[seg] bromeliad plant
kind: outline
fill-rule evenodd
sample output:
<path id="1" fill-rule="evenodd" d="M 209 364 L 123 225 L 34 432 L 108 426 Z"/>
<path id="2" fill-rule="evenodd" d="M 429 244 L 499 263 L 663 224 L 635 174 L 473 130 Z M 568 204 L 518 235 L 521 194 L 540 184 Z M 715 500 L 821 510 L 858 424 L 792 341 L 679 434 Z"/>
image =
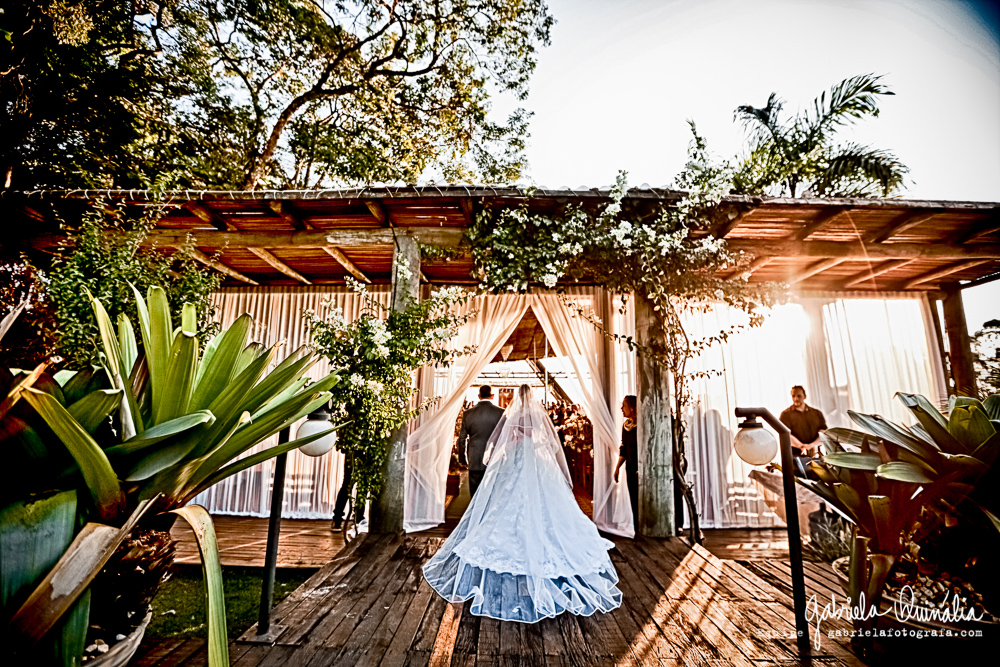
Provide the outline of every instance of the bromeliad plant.
<path id="1" fill-rule="evenodd" d="M 818 480 L 796 478 L 802 484 L 827 501 L 853 524 L 849 587 L 853 605 L 860 608 L 863 593 L 865 606 L 878 608 L 890 570 L 907 562 L 920 570 L 928 568 L 921 554 L 922 538 L 930 525 L 954 525 L 958 520 L 974 524 L 981 516 L 989 520 L 981 522 L 1000 531 L 1000 491 L 997 487 L 995 462 L 1000 454 L 1000 396 L 993 396 L 982 403 L 972 398 L 952 397 L 947 417 L 922 396 L 902 393 L 896 394 L 917 419 L 917 424 L 905 428 L 877 416 L 849 412 L 850 417 L 865 431 L 833 428 L 822 434 L 824 452 L 820 460 L 810 464 Z M 975 517 L 968 508 L 977 508 Z"/>
<path id="2" fill-rule="evenodd" d="M 65 479 L 78 479 L 89 501 L 85 512 L 105 537 L 101 553 L 107 552 L 112 529 L 119 545 L 145 512 L 142 529 L 163 535 L 169 526 L 154 525 L 150 520 L 169 511 L 190 522 L 202 550 L 209 600 L 209 665 L 228 664 L 221 573 L 211 519 L 203 507 L 186 505 L 200 492 L 231 475 L 328 434 L 333 429 L 240 458 L 246 451 L 329 401 L 329 390 L 340 382 L 336 372 L 308 386 L 304 374 L 316 357 L 299 349 L 267 373 L 278 349 L 247 342 L 252 321 L 245 315 L 208 343 L 202 355 L 198 349 L 195 308 L 185 305 L 180 328 L 171 326 L 169 305 L 162 288 L 150 288 L 147 301 L 135 290 L 142 344 L 141 353 L 130 321 L 121 315 L 115 328 L 99 300 L 92 300 L 102 339 L 101 369 L 60 376 L 64 384 L 50 391 L 20 385 L 16 397 L 23 398 L 70 454 L 70 467 Z M 17 629 L 30 629 L 29 639 L 37 639 L 59 619 L 51 610 L 57 601 L 44 591 L 29 598 L 14 617 Z M 68 559 L 72 547 L 49 574 L 76 582 L 72 603 L 111 557 L 92 560 L 90 568 L 74 568 Z M 148 564 L 162 562 L 169 539 L 133 539 L 128 547 Z M 89 384 L 98 376 L 105 376 L 110 387 L 89 395 L 86 412 L 66 406 L 65 395 Z M 61 452 L 46 447 L 42 455 L 57 458 Z"/>

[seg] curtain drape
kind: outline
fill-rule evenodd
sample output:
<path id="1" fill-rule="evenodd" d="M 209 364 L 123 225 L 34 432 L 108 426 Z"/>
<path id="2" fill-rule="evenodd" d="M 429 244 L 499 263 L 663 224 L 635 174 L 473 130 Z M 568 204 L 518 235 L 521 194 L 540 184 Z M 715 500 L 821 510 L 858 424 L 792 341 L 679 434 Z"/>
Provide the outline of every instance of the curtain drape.
<path id="1" fill-rule="evenodd" d="M 555 355 L 566 360 L 574 374 L 567 381 L 571 395 L 580 397 L 581 405 L 593 424 L 595 437 L 594 520 L 600 529 L 632 536 L 630 509 L 626 485 L 615 485 L 612 478 L 619 438 L 611 406 L 617 394 L 616 367 L 621 366 L 628 373 L 629 365 L 614 363 L 619 355 L 605 343 L 605 338 L 588 322 L 573 315 L 556 294 L 545 292 L 526 295 L 481 295 L 468 307 L 478 312 L 461 330 L 454 344 L 456 348 L 477 344 L 477 351 L 450 368 L 426 372 L 421 385 L 425 395 L 443 396 L 435 411 L 425 415 L 407 439 L 404 529 L 411 532 L 426 529 L 443 523 L 446 478 L 453 445 L 455 424 L 467 390 L 509 337 L 529 307 L 538 319 Z M 610 296 L 603 290 L 595 288 L 577 288 L 566 291 L 570 300 L 604 318 L 612 309 Z"/>
<path id="2" fill-rule="evenodd" d="M 933 403 L 944 400 L 943 370 L 933 331 L 927 327 L 927 301 L 885 292 L 874 298 L 799 297 L 791 303 L 774 308 L 762 327 L 744 330 L 729 338 L 725 345 L 714 345 L 689 364 L 689 372 L 706 371 L 712 375 L 691 381 L 692 404 L 686 416 L 686 444 L 689 461 L 688 479 L 693 483 L 703 528 L 768 527 L 779 524 L 757 487 L 747 478 L 752 469 L 733 453 L 732 442 L 739 424 L 733 413 L 736 406 L 765 406 L 776 416 L 790 404 L 790 387 L 798 383 L 806 387 L 808 404 L 823 411 L 829 426 L 853 427 L 846 411 L 875 413 L 906 424 L 914 420 L 894 395 L 897 391 L 925 394 Z M 721 306 L 709 312 L 689 315 L 684 320 L 691 338 L 699 338 L 747 321 L 744 314 Z"/>
<path id="3" fill-rule="evenodd" d="M 303 310 L 313 310 L 322 317 L 327 311 L 324 301 L 328 300 L 331 308 L 340 307 L 346 319 L 352 320 L 358 317 L 364 305 L 360 295 L 344 287 L 274 288 L 225 288 L 214 295 L 213 303 L 218 310 L 216 319 L 226 328 L 244 313 L 251 314 L 254 324 L 250 338 L 267 346 L 281 343 L 277 357 L 278 362 L 300 346 L 310 342 Z M 318 459 L 293 451 L 288 454 L 282 515 L 287 518 L 330 518 L 337 492 L 343 476 L 343 455 L 335 451 Z M 274 461 L 270 460 L 220 482 L 198 496 L 194 501 L 214 513 L 265 516 L 269 513 Z M 391 299 L 391 289 L 387 286 L 372 286 L 368 292 L 381 304 L 388 307 Z M 318 379 L 330 372 L 327 359 L 321 358 L 306 374 L 313 379 Z M 249 451 L 246 456 L 278 443 L 276 435 Z M 292 426 L 292 436 L 298 428 L 298 423 Z"/>

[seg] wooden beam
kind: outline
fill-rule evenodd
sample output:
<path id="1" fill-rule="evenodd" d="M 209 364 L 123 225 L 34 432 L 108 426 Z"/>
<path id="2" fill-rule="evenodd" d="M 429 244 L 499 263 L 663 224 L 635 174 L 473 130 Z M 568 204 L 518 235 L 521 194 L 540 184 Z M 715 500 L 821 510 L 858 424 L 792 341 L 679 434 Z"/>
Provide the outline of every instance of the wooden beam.
<path id="1" fill-rule="evenodd" d="M 980 259 L 968 261 L 958 263 L 920 275 L 907 281 L 901 285 L 901 289 L 909 289 L 917 285 L 939 279 L 966 269 L 974 267 L 992 261 L 987 259 Z"/>
<path id="2" fill-rule="evenodd" d="M 301 274 L 289 266 L 267 250 L 262 248 L 248 248 L 248 250 L 266 263 L 280 272 L 307 285 L 313 284 Z"/>
<path id="3" fill-rule="evenodd" d="M 366 205 L 373 216 L 382 227 L 389 227 L 393 226 L 390 218 L 387 213 L 379 202 L 375 200 L 365 200 Z"/>
<path id="4" fill-rule="evenodd" d="M 916 260 L 910 259 L 908 260 L 890 260 L 883 263 L 878 268 L 872 269 L 856 276 L 841 284 L 841 288 L 845 289 L 870 280 L 896 269 L 907 265 Z"/>
<path id="5" fill-rule="evenodd" d="M 471 199 L 462 197 L 459 201 L 460 206 L 468 226 L 472 227 L 475 221 L 475 215 L 474 204 Z"/>
<path id="6" fill-rule="evenodd" d="M 711 231 L 711 235 L 717 238 L 724 238 L 730 233 L 751 213 L 756 209 L 754 208 L 744 208 L 737 213 L 733 218 L 718 225 Z"/>
<path id="7" fill-rule="evenodd" d="M 793 238 L 797 240 L 802 241 L 806 239 L 811 235 L 842 215 L 847 214 L 851 209 L 851 207 L 839 207 L 829 209 L 820 213 L 814 221 L 806 225 L 795 234 Z"/>
<path id="8" fill-rule="evenodd" d="M 974 396 L 978 395 L 971 351 L 971 342 L 968 332 L 962 295 L 958 285 L 953 283 L 943 286 L 946 295 L 943 301 L 943 311 L 945 328 L 949 343 L 949 363 L 952 376 L 955 385 L 954 390 L 957 395 Z"/>
<path id="9" fill-rule="evenodd" d="M 278 215 L 296 230 L 304 230 L 312 227 L 298 216 L 291 208 L 291 204 L 278 200 L 272 200 L 268 202 L 268 206 L 272 211 Z"/>
<path id="10" fill-rule="evenodd" d="M 912 228 L 925 222 L 940 214 L 941 210 L 916 210 L 904 213 L 898 217 L 886 227 L 877 231 L 867 239 L 867 243 L 881 243 L 888 240 L 894 236 Z"/>
<path id="11" fill-rule="evenodd" d="M 330 246 L 324 246 L 323 250 L 335 260 L 356 279 L 363 283 L 370 284 L 371 280 L 338 248 Z"/>
<path id="12" fill-rule="evenodd" d="M 770 263 L 777 258 L 770 256 L 763 257 L 758 257 L 752 261 L 746 269 L 737 271 L 727 278 L 729 280 L 737 279 L 745 274 L 749 277 L 757 270 Z"/>
<path id="13" fill-rule="evenodd" d="M 833 258 L 822 260 L 796 275 L 793 279 L 789 281 L 789 284 L 794 285 L 820 273 L 847 261 L 847 258 Z"/>
<path id="14" fill-rule="evenodd" d="M 195 239 L 194 244 L 201 248 L 241 248 L 258 247 L 262 248 L 307 247 L 321 248 L 327 246 L 343 247 L 380 245 L 385 246 L 394 246 L 393 229 L 345 229 L 339 230 L 284 232 L 242 231 L 224 232 L 194 230 L 190 231 L 170 230 L 148 234 L 143 245 L 185 245 L 189 236 Z M 463 228 L 433 227 L 414 227 L 405 229 L 406 233 L 415 237 L 420 243 L 445 246 L 456 246 L 462 241 L 465 232 Z"/>
<path id="15" fill-rule="evenodd" d="M 199 202 L 194 200 L 183 203 L 183 208 L 187 210 L 204 222 L 212 225 L 222 231 L 233 231 L 237 229 L 221 217 L 218 213 Z"/>
<path id="16" fill-rule="evenodd" d="M 196 248 L 190 248 L 188 251 L 194 259 L 219 272 L 227 276 L 254 286 L 260 285 L 256 281 L 209 256 Z"/>
<path id="17" fill-rule="evenodd" d="M 727 242 L 730 250 L 735 252 L 744 251 L 758 256 L 827 258 L 840 257 L 851 259 L 926 259 L 931 260 L 1000 259 L 1000 244 L 956 245 L 940 243 L 909 243 L 875 244 L 809 241 L 781 241 L 769 242 L 740 239 Z"/>
<path id="18" fill-rule="evenodd" d="M 950 242 L 958 244 L 963 244 L 983 236 L 1000 231 L 1000 223 L 993 223 L 980 226 L 971 230 L 961 232 L 951 239 Z"/>

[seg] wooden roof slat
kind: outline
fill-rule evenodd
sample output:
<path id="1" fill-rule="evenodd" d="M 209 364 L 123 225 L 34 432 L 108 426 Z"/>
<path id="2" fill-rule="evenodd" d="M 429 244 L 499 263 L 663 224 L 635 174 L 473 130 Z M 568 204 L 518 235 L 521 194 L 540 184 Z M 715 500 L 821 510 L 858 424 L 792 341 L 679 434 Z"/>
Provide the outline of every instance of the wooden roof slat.
<path id="1" fill-rule="evenodd" d="M 910 289 L 918 285 L 945 277 L 966 269 L 981 265 L 991 261 L 987 259 L 978 259 L 959 263 L 920 275 L 901 284 L 902 289 Z"/>
<path id="2" fill-rule="evenodd" d="M 955 235 L 951 240 L 952 243 L 963 244 L 983 236 L 1000 231 L 1000 223 L 994 222 L 995 223 L 965 231 L 964 230 Z"/>
<path id="3" fill-rule="evenodd" d="M 393 226 L 392 220 L 381 204 L 375 200 L 365 200 L 365 204 L 373 216 L 381 227 L 389 227 Z"/>
<path id="4" fill-rule="evenodd" d="M 269 265 L 280 272 L 294 279 L 307 285 L 312 285 L 311 281 L 279 259 L 266 249 L 251 247 L 248 250 Z"/>
<path id="5" fill-rule="evenodd" d="M 733 218 L 717 225 L 710 233 L 717 238 L 724 238 L 738 226 L 747 217 L 755 210 L 755 207 L 749 207 L 739 210 Z"/>
<path id="6" fill-rule="evenodd" d="M 737 271 L 728 277 L 729 280 L 733 280 L 739 278 L 745 274 L 750 276 L 757 270 L 765 266 L 775 260 L 776 258 L 772 256 L 766 256 L 762 257 L 758 257 L 752 261 L 746 269 Z"/>
<path id="7" fill-rule="evenodd" d="M 343 247 L 373 245 L 394 245 L 394 232 L 390 229 L 332 229 L 321 231 L 280 232 L 225 232 L 217 231 L 155 232 L 147 236 L 145 243 L 149 245 L 183 245 L 189 235 L 195 238 L 195 245 L 207 248 L 251 248 L 276 248 L 300 246 L 322 247 L 327 246 Z M 451 227 L 411 227 L 404 232 L 415 236 L 421 243 L 450 246 L 458 245 L 464 235 L 464 229 Z"/>
<path id="8" fill-rule="evenodd" d="M 196 248 L 192 248 L 190 251 L 192 257 L 200 262 L 222 274 L 253 286 L 259 286 L 258 282 L 207 255 Z"/>
<path id="9" fill-rule="evenodd" d="M 277 200 L 268 201 L 268 207 L 283 219 L 296 230 L 303 230 L 312 227 L 293 211 L 290 203 Z"/>
<path id="10" fill-rule="evenodd" d="M 188 201 L 182 206 L 202 221 L 212 225 L 217 229 L 224 231 L 234 231 L 237 229 L 224 219 L 217 213 L 204 204 L 197 201 Z"/>
<path id="11" fill-rule="evenodd" d="M 1000 244 L 961 245 L 943 244 L 924 244 L 908 243 L 867 245 L 858 243 L 847 244 L 834 242 L 812 241 L 781 241 L 763 244 L 759 244 L 744 239 L 728 241 L 729 249 L 737 252 L 741 250 L 761 256 L 832 258 L 841 257 L 860 259 L 920 259 L 952 260 L 971 259 L 1000 259 Z"/>
<path id="12" fill-rule="evenodd" d="M 363 283 L 370 284 L 372 281 L 338 248 L 331 246 L 323 246 L 323 250 L 335 260 L 356 279 Z"/>
<path id="13" fill-rule="evenodd" d="M 852 208 L 848 207 L 833 207 L 823 212 L 812 222 L 808 224 L 801 229 L 794 235 L 794 240 L 803 241 L 811 235 L 841 216 L 847 214 Z"/>
<path id="14" fill-rule="evenodd" d="M 840 257 L 823 260 L 813 265 L 796 275 L 788 282 L 793 285 L 803 281 L 809 278 L 849 260 L 845 257 Z"/>
<path id="15" fill-rule="evenodd" d="M 874 233 L 867 241 L 869 243 L 881 243 L 890 239 L 894 236 L 919 225 L 937 216 L 942 211 L 938 210 L 913 210 L 905 212 L 894 220 L 890 225 Z"/>
<path id="16" fill-rule="evenodd" d="M 902 260 L 889 260 L 878 267 L 865 272 L 856 276 L 841 284 L 842 289 L 846 289 L 870 280 L 899 268 L 901 268 L 916 261 L 912 259 L 904 259 Z"/>

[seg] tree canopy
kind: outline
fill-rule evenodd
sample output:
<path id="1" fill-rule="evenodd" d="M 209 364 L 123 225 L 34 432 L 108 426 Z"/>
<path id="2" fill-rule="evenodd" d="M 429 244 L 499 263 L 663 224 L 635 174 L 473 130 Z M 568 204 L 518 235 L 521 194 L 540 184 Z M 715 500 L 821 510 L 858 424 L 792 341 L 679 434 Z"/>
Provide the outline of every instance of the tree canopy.
<path id="1" fill-rule="evenodd" d="M 0 19 L 7 39 L 1 47 L 4 126 L 15 128 L 2 147 L 7 187 L 103 187 L 310 188 L 339 183 L 412 182 L 421 176 L 448 180 L 513 181 L 521 175 L 529 114 L 518 108 L 502 123 L 490 118 L 491 96 L 502 93 L 525 98 L 539 47 L 547 44 L 553 20 L 543 0 L 412 0 L 390 3 L 367 0 L 101 0 L 16 2 Z"/>

